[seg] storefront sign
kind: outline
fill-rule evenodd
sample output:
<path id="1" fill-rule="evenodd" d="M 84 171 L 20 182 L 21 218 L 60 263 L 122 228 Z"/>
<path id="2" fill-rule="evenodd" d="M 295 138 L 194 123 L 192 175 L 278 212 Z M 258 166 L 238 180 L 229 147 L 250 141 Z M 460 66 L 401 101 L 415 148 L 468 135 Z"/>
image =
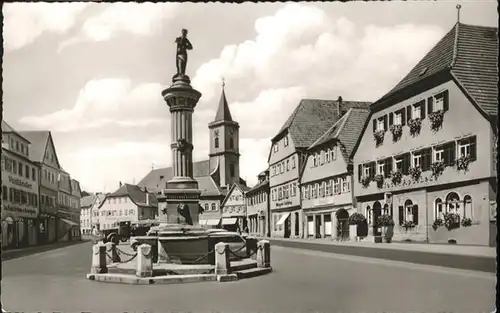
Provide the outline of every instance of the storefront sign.
<path id="1" fill-rule="evenodd" d="M 246 211 L 244 206 L 229 206 L 223 208 L 223 215 L 226 216 L 240 216 L 238 215 L 244 216 L 246 215 Z"/>
<path id="2" fill-rule="evenodd" d="M 331 204 L 332 206 L 335 202 L 333 197 L 327 197 L 325 198 L 321 198 L 313 199 L 313 205 L 314 207 L 318 206 L 329 205 Z"/>
<path id="3" fill-rule="evenodd" d="M 12 205 L 8 205 L 3 207 L 3 210 L 10 212 L 14 212 L 15 215 L 20 215 L 32 217 L 37 215 L 37 210 L 32 208 L 20 207 Z"/>
<path id="4" fill-rule="evenodd" d="M 407 187 L 419 184 L 424 184 L 432 182 L 438 180 L 433 176 L 428 176 L 424 177 L 420 177 L 418 181 L 415 181 L 413 178 L 409 177 L 407 178 L 403 177 L 400 183 L 396 185 L 396 184 L 392 183 L 392 181 L 388 180 L 385 181 L 381 189 L 387 189 L 400 187 L 404 186 L 408 186 Z"/>
<path id="5" fill-rule="evenodd" d="M 283 207 L 292 206 L 293 202 L 292 204 L 292 201 L 285 201 L 283 202 L 276 202 L 275 205 L 277 208 Z"/>
<path id="6" fill-rule="evenodd" d="M 23 180 L 19 178 L 13 177 L 9 175 L 8 178 L 9 178 L 9 182 L 15 185 L 29 189 L 32 189 L 32 184 L 28 183 L 28 182 Z"/>

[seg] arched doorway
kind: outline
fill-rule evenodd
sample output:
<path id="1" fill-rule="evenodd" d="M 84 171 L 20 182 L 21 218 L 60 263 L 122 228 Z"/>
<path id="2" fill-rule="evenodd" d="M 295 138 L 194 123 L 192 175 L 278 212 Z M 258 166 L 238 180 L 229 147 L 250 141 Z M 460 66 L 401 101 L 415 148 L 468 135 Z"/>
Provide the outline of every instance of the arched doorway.
<path id="1" fill-rule="evenodd" d="M 337 224 L 337 238 L 338 238 L 343 241 L 344 240 L 348 240 L 349 238 L 349 222 L 348 224 L 349 217 L 349 213 L 344 209 L 340 209 L 336 212 Z"/>
<path id="2" fill-rule="evenodd" d="M 373 210 L 372 208 L 373 214 L 372 213 L 373 223 L 372 221 L 373 229 L 373 236 L 376 237 L 380 237 L 382 234 L 380 229 L 379 231 L 379 228 L 377 224 L 378 218 L 381 214 L 382 208 L 381 203 L 378 201 L 376 201 L 373 205 Z"/>

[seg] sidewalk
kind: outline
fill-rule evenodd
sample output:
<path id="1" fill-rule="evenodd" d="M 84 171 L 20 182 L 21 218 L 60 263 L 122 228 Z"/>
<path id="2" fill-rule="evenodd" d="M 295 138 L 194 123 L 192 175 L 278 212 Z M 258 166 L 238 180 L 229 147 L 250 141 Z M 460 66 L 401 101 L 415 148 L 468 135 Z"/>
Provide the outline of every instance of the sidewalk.
<path id="1" fill-rule="evenodd" d="M 29 255 L 38 253 L 57 249 L 69 246 L 88 242 L 88 240 L 80 240 L 78 241 L 65 241 L 42 245 L 28 247 L 17 249 L 2 250 L 1 255 L 2 261 L 5 261 Z"/>
<path id="2" fill-rule="evenodd" d="M 413 263 L 462 269 L 496 273 L 496 248 L 489 247 L 433 244 L 401 243 L 374 243 L 370 241 L 353 242 L 345 241 L 347 242 L 333 241 L 327 238 L 321 239 L 295 239 L 273 238 L 258 238 L 269 240 L 272 245 L 331 253 L 374 258 Z"/>
<path id="3" fill-rule="evenodd" d="M 307 243 L 314 243 L 327 245 L 350 246 L 354 247 L 379 248 L 395 250 L 402 250 L 420 252 L 424 252 L 444 254 L 487 257 L 496 258 L 496 248 L 492 247 L 482 246 L 456 245 L 448 244 L 436 244 L 414 243 L 404 243 L 400 242 L 384 243 L 375 243 L 368 240 L 364 240 L 359 242 L 349 241 L 334 241 L 328 238 L 314 239 L 296 239 L 274 238 L 261 238 L 272 241 L 276 240 L 283 241 L 287 241 Z"/>

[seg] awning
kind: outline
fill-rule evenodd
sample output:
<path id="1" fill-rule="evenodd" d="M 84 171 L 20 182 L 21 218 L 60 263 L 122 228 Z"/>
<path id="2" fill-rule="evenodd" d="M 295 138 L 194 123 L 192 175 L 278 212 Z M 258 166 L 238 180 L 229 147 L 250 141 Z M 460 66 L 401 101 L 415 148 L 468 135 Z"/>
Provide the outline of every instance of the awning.
<path id="1" fill-rule="evenodd" d="M 219 224 L 220 220 L 221 219 L 208 219 L 206 225 L 209 226 L 215 226 Z M 232 224 L 234 224 L 233 222 Z"/>
<path id="2" fill-rule="evenodd" d="M 223 218 L 222 221 L 222 225 L 233 225 L 237 223 L 237 218 Z"/>
<path id="3" fill-rule="evenodd" d="M 78 226 L 78 224 L 70 220 L 64 219 L 65 218 L 60 218 L 60 220 L 66 223 L 71 226 Z"/>
<path id="4" fill-rule="evenodd" d="M 277 225 L 282 225 L 288 217 L 289 216 L 291 212 L 286 212 L 280 219 L 277 223 Z"/>
<path id="5" fill-rule="evenodd" d="M 199 220 L 199 225 L 202 226 L 206 225 L 207 224 L 207 220 Z"/>

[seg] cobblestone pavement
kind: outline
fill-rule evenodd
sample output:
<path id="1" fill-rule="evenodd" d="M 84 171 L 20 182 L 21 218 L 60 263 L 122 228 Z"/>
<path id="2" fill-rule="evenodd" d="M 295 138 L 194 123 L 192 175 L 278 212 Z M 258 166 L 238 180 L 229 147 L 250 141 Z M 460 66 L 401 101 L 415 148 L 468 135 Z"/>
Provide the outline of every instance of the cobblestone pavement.
<path id="1" fill-rule="evenodd" d="M 89 270 L 91 262 L 91 243 L 85 243 L 3 262 L 2 301 L 5 309 L 12 311 L 31 312 L 170 312 L 375 312 L 493 312 L 495 297 L 495 274 L 428 266 L 279 247 L 272 247 L 271 262 L 274 272 L 260 277 L 228 283 L 211 282 L 177 285 L 153 285 L 139 286 L 99 283 L 86 280 L 85 275 Z"/>

